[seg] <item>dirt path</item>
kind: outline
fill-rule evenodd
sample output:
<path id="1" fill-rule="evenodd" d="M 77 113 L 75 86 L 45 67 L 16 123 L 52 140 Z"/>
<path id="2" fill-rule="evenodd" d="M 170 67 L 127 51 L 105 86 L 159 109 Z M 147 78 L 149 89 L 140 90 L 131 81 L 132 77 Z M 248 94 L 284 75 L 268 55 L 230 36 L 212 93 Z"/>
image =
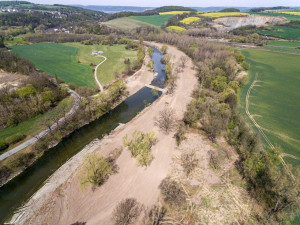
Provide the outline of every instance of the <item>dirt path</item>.
<path id="1" fill-rule="evenodd" d="M 100 91 L 103 92 L 103 87 L 99 81 L 97 75 L 97 71 L 99 66 L 104 63 L 107 59 L 107 57 L 101 55 L 99 56 L 105 59 L 97 65 L 94 72 L 94 78 L 96 82 L 99 87 Z"/>
<path id="2" fill-rule="evenodd" d="M 177 89 L 173 95 L 164 95 L 141 113 L 131 121 L 117 129 L 109 136 L 97 142 L 93 146 L 82 151 L 59 169 L 43 188 L 40 189 L 31 199 L 26 206 L 23 215 L 19 214 L 14 217 L 16 224 L 71 224 L 77 222 L 86 222 L 86 224 L 110 224 L 112 211 L 117 204 L 124 198 L 133 197 L 145 205 L 149 207 L 156 202 L 159 192 L 158 186 L 163 178 L 167 175 L 170 168 L 172 153 L 176 146 L 175 141 L 173 137 L 174 133 L 167 135 L 163 134 L 154 124 L 154 118 L 157 117 L 160 111 L 167 106 L 175 109 L 177 118 L 182 118 L 187 105 L 191 99 L 191 94 L 197 83 L 197 79 L 195 75 L 197 71 L 192 69 L 193 65 L 190 59 L 185 69 L 179 76 Z M 119 168 L 118 173 L 113 175 L 100 187 L 94 190 L 90 189 L 84 191 L 80 190 L 77 178 L 77 172 L 83 155 L 87 152 L 97 151 L 104 155 L 106 155 L 114 149 L 122 145 L 122 139 L 125 134 L 130 134 L 136 130 L 146 131 L 153 130 L 157 133 L 158 141 L 152 150 L 154 159 L 148 168 L 137 166 L 135 159 L 130 157 L 129 151 L 125 148 L 117 161 Z M 176 48 L 169 46 L 168 52 L 176 57 L 172 57 L 172 63 L 176 64 L 183 53 Z M 141 80 L 134 79 L 133 84 L 129 81 L 128 85 L 134 89 Z M 155 44 L 156 46 L 161 47 L 161 44 Z M 146 77 L 145 80 L 150 79 Z"/>

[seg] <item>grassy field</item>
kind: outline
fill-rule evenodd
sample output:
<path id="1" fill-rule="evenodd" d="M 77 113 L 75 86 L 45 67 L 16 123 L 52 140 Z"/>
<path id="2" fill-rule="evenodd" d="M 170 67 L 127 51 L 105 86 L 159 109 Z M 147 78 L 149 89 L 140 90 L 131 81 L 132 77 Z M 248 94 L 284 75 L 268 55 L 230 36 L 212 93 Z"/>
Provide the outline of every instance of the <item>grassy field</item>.
<path id="1" fill-rule="evenodd" d="M 284 17 L 289 20 L 295 20 L 300 21 L 300 16 L 296 15 L 285 14 L 273 12 L 260 12 L 258 13 L 250 13 L 252 14 L 264 16 L 279 16 Z"/>
<path id="2" fill-rule="evenodd" d="M 63 107 L 67 107 L 68 111 L 71 107 L 71 98 L 66 98 L 60 102 L 56 107 L 43 114 L 37 116 L 27 121 L 25 121 L 14 127 L 7 128 L 0 130 L 0 141 L 5 141 L 6 138 L 16 134 L 18 133 L 26 135 L 28 139 L 32 137 L 42 130 L 46 128 L 46 126 L 42 123 L 45 121 L 49 120 L 49 117 L 50 119 L 52 115 L 59 115 L 63 116 L 63 115 L 62 111 Z M 13 147 L 15 146 L 10 146 L 10 150 Z"/>
<path id="3" fill-rule="evenodd" d="M 125 30 L 123 31 L 134 29 L 139 27 L 148 26 L 153 26 L 152 24 L 144 22 L 128 17 L 121 17 L 123 18 L 119 18 L 107 21 L 103 23 L 106 24 L 106 25 L 116 29 Z"/>
<path id="4" fill-rule="evenodd" d="M 268 49 L 283 51 L 292 52 L 298 52 L 300 55 L 300 49 L 298 49 L 298 46 L 300 46 L 300 42 L 290 41 L 270 41 L 269 40 L 268 45 L 263 46 Z"/>
<path id="5" fill-rule="evenodd" d="M 104 52 L 103 56 L 107 57 L 107 61 L 106 61 L 99 67 L 97 72 L 98 78 L 101 84 L 105 85 L 114 80 L 115 76 L 114 77 L 115 72 L 122 73 L 125 69 L 124 59 L 129 58 L 132 62 L 137 59 L 136 51 L 130 50 L 125 49 L 125 45 L 115 45 L 111 46 L 105 45 L 85 45 L 78 43 L 66 43 L 65 46 L 73 47 L 79 49 L 78 54 L 78 60 L 82 63 L 88 65 L 92 63 L 95 65 L 99 64 L 100 62 L 104 60 L 102 57 L 92 56 L 91 53 L 93 51 L 100 51 L 100 50 Z"/>
<path id="6" fill-rule="evenodd" d="M 250 124 L 254 125 L 247 116 L 245 112 L 245 100 L 248 89 L 253 82 L 257 73 L 259 82 L 254 87 L 251 92 L 249 100 L 249 110 L 258 124 L 262 127 L 266 135 L 274 146 L 280 146 L 284 152 L 295 156 L 300 159 L 300 100 L 300 94 L 299 90 L 300 82 L 299 75 L 300 63 L 300 56 L 286 53 L 280 53 L 253 49 L 241 50 L 246 57 L 246 61 L 251 64 L 249 75 L 249 82 L 241 89 L 239 94 L 240 98 L 240 109 L 243 114 L 248 120 Z M 300 160 L 296 160 L 286 156 L 284 160 L 295 165 L 300 165 Z"/>
<path id="7" fill-rule="evenodd" d="M 272 26 L 260 31 L 259 29 L 258 33 L 270 36 L 272 36 L 286 39 L 293 40 L 300 40 L 300 29 L 288 27 L 280 26 Z"/>
<path id="8" fill-rule="evenodd" d="M 167 14 L 165 15 L 159 15 L 143 16 L 130 16 L 129 18 L 143 22 L 156 26 L 160 27 L 161 25 L 165 24 L 168 20 L 169 19 L 173 17 L 175 15 L 171 15 Z"/>
<path id="9" fill-rule="evenodd" d="M 239 12 L 213 12 L 209 13 L 201 13 L 198 15 L 208 17 L 218 18 L 220 17 L 235 16 L 244 16 L 249 15 L 249 13 Z"/>
<path id="10" fill-rule="evenodd" d="M 78 48 L 73 47 L 65 45 L 53 43 L 39 43 L 41 44 L 26 45 L 12 46 L 11 49 L 17 53 L 22 57 L 27 58 L 33 62 L 37 68 L 53 76 L 56 74 L 61 79 L 66 83 L 74 83 L 79 86 L 88 86 L 92 87 L 96 85 L 94 79 L 92 71 L 92 67 L 87 65 L 78 63 L 77 58 Z"/>

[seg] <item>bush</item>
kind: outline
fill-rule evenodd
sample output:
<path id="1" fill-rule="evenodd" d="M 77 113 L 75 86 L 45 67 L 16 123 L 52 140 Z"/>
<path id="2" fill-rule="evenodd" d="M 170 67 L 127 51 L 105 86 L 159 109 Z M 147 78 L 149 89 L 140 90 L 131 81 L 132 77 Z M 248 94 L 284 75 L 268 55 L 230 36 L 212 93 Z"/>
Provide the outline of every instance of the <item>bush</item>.
<path id="1" fill-rule="evenodd" d="M 140 203 L 138 203 L 136 199 L 132 198 L 127 198 L 119 203 L 114 210 L 113 215 L 113 217 L 114 225 L 125 225 L 134 224 L 135 222 L 139 216 L 142 210 L 142 207 Z"/>
<path id="2" fill-rule="evenodd" d="M 4 141 L 0 141 L 0 151 L 5 150 L 7 148 L 8 148 L 9 145 L 5 142 Z"/>
<path id="3" fill-rule="evenodd" d="M 183 167 L 184 171 L 185 172 L 187 176 L 191 173 L 198 164 L 199 162 L 199 160 L 196 154 L 196 152 L 197 151 L 194 150 L 186 152 L 181 155 L 181 166 Z"/>
<path id="4" fill-rule="evenodd" d="M 79 173 L 79 177 L 80 185 L 83 187 L 90 185 L 94 187 L 99 185 L 102 184 L 109 174 L 113 172 L 113 166 L 101 155 L 97 153 L 89 153 L 91 154 L 87 154 L 84 158 L 83 165 Z"/>
<path id="5" fill-rule="evenodd" d="M 242 64 L 243 69 L 247 71 L 250 69 L 250 64 L 244 61 Z"/>
<path id="6" fill-rule="evenodd" d="M 139 165 L 145 166 L 149 165 L 151 161 L 153 158 L 153 156 L 151 152 L 151 148 L 155 142 L 156 141 L 155 132 L 151 131 L 147 132 L 149 133 L 144 133 L 140 131 L 134 131 L 132 135 L 132 136 L 131 140 L 128 139 L 128 135 L 123 136 L 123 141 L 124 147 L 128 147 L 130 151 L 132 156 L 136 158 Z"/>
<path id="7" fill-rule="evenodd" d="M 6 139 L 6 143 L 9 145 L 14 144 L 26 138 L 26 135 L 19 133 L 16 134 L 7 138 Z"/>
<path id="8" fill-rule="evenodd" d="M 181 206 L 186 200 L 186 195 L 183 189 L 176 181 L 172 180 L 168 177 L 164 179 L 159 186 L 162 195 L 165 202 L 171 206 Z"/>
<path id="9" fill-rule="evenodd" d="M 163 45 L 160 50 L 163 54 L 166 54 L 167 52 L 168 47 L 165 45 Z"/>

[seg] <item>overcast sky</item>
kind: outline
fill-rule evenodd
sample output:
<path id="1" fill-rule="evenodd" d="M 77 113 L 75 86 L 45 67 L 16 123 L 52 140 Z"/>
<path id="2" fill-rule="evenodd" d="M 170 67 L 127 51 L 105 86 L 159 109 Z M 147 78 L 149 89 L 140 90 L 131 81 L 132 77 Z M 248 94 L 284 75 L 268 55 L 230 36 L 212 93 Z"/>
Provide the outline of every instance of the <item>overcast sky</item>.
<path id="1" fill-rule="evenodd" d="M 153 7 L 169 5 L 192 6 L 198 7 L 219 6 L 239 6 L 243 7 L 272 6 L 300 6 L 300 0 L 29 0 L 30 2 L 46 4 L 56 4 L 54 3 L 62 4 L 66 4 L 70 5 L 70 4 L 93 5 L 99 5 L 132 6 L 148 6 Z"/>

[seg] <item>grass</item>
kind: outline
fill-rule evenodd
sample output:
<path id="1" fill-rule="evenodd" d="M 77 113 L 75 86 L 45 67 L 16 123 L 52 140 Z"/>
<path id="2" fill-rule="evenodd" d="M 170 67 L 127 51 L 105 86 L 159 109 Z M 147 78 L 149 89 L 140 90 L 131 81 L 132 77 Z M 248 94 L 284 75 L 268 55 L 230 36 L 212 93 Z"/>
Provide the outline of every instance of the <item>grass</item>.
<path id="1" fill-rule="evenodd" d="M 98 67 L 97 75 L 99 80 L 102 85 L 106 85 L 115 79 L 115 73 L 120 73 L 124 72 L 125 68 L 124 59 L 129 58 L 131 62 L 137 59 L 136 51 L 130 50 L 125 49 L 125 45 L 115 45 L 111 46 L 105 45 L 84 45 L 80 43 L 66 43 L 65 46 L 73 47 L 79 49 L 78 54 L 78 60 L 82 63 L 88 65 L 92 64 L 96 65 L 105 60 L 101 57 L 93 56 L 91 54 L 92 51 L 100 51 L 100 50 L 104 52 L 103 56 L 107 57 L 107 59 L 102 65 Z"/>
<path id="2" fill-rule="evenodd" d="M 63 107 L 67 107 L 69 111 L 71 107 L 71 98 L 65 98 L 54 108 L 43 114 L 41 114 L 27 121 L 25 121 L 16 126 L 7 128 L 0 130 L 0 141 L 5 141 L 6 138 L 18 133 L 23 134 L 27 136 L 27 139 L 29 139 L 47 127 L 43 125 L 43 122 L 50 118 L 53 115 L 61 114 L 59 115 L 63 116 L 63 115 L 62 111 Z M 15 146 L 11 146 L 8 150 L 12 148 Z"/>
<path id="3" fill-rule="evenodd" d="M 152 26 L 153 26 L 152 24 L 144 22 L 128 17 L 121 17 L 123 18 L 119 18 L 107 21 L 103 23 L 108 26 L 113 28 L 118 29 L 125 31 L 131 30 L 139 27 Z"/>
<path id="4" fill-rule="evenodd" d="M 169 19 L 173 17 L 173 15 L 165 14 L 167 15 L 158 15 L 142 16 L 132 16 L 128 17 L 142 22 L 143 22 L 159 27 L 167 22 L 168 20 Z"/>
<path id="5" fill-rule="evenodd" d="M 249 15 L 249 13 L 239 12 L 212 12 L 210 13 L 200 13 L 200 16 L 209 17 L 217 18 L 221 17 L 234 16 L 244 16 Z"/>
<path id="6" fill-rule="evenodd" d="M 38 43 L 40 44 L 24 45 L 12 46 L 11 49 L 17 53 L 22 57 L 27 58 L 33 62 L 37 68 L 53 76 L 56 74 L 61 79 L 66 83 L 74 83 L 79 86 L 87 86 L 91 87 L 95 86 L 95 83 L 91 67 L 87 65 L 83 64 L 79 64 L 77 61 L 77 54 L 79 49 L 77 48 L 61 44 L 51 43 Z"/>
<path id="7" fill-rule="evenodd" d="M 240 109 L 243 114 L 248 120 L 251 125 L 252 123 L 245 113 L 245 100 L 247 92 L 257 72 L 259 81 L 252 91 L 249 100 L 250 101 L 249 110 L 258 124 L 263 128 L 266 135 L 270 140 L 274 146 L 280 146 L 284 152 L 295 156 L 300 159 L 300 151 L 299 147 L 300 141 L 300 94 L 299 90 L 300 82 L 299 75 L 300 63 L 300 56 L 286 53 L 282 53 L 253 49 L 241 50 L 246 57 L 246 61 L 251 65 L 249 73 L 249 83 L 242 88 L 239 93 L 240 99 Z M 295 165 L 300 165 L 300 160 L 296 160 L 288 157 L 284 160 Z"/>
<path id="8" fill-rule="evenodd" d="M 198 17 L 188 17 L 180 21 L 181 23 L 188 24 L 192 23 L 201 19 Z"/>
<path id="9" fill-rule="evenodd" d="M 300 40 L 300 29 L 288 27 L 280 26 L 272 26 L 260 31 L 259 29 L 258 33 L 271 36 L 287 39 L 292 40 Z"/>
<path id="10" fill-rule="evenodd" d="M 177 26 L 168 26 L 167 29 L 169 32 L 173 32 L 180 33 L 186 30 L 187 29 Z"/>
<path id="11" fill-rule="evenodd" d="M 296 15 L 285 14 L 274 12 L 261 12 L 257 13 L 250 13 L 252 14 L 264 16 L 279 16 L 284 17 L 289 20 L 291 21 L 294 20 L 300 21 L 300 16 Z"/>
<path id="12" fill-rule="evenodd" d="M 265 48 L 273 50 L 283 51 L 292 52 L 298 52 L 300 55 L 300 49 L 298 49 L 298 46 L 300 46 L 300 42 L 290 41 L 269 41 L 267 46 L 266 44 L 264 47 Z"/>
<path id="13" fill-rule="evenodd" d="M 159 15 L 175 15 L 187 13 L 190 13 L 192 11 L 170 11 L 168 12 L 160 12 Z"/>

